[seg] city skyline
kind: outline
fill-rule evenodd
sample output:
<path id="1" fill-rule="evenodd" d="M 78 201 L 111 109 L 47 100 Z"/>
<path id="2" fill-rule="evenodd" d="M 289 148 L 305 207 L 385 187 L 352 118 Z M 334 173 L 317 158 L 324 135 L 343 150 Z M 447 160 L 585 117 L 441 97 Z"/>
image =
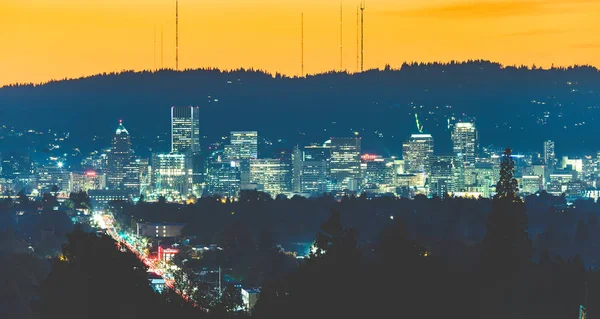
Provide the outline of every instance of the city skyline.
<path id="1" fill-rule="evenodd" d="M 506 0 L 471 2 L 443 0 L 428 5 L 412 0 L 396 2 L 373 0 L 365 4 L 365 69 L 382 68 L 386 63 L 396 68 L 406 61 L 457 61 L 483 58 L 509 65 L 516 64 L 535 65 L 544 67 L 580 64 L 600 65 L 597 57 L 600 45 L 589 37 L 599 31 L 594 18 L 600 9 L 600 4 L 593 1 L 528 1 L 520 3 Z M 10 0 L 0 4 L 0 28 L 8 31 L 0 34 L 0 42 L 13 49 L 0 51 L 0 84 L 37 82 L 125 70 L 146 70 L 175 67 L 175 0 L 158 0 L 121 4 L 96 0 L 83 2 L 70 0 L 60 1 L 36 0 L 26 3 Z M 275 4 L 265 1 L 251 2 L 211 2 L 199 4 L 181 0 L 179 4 L 179 69 L 216 67 L 221 69 L 254 68 L 293 76 L 301 74 L 301 13 L 304 17 L 304 72 L 310 74 L 340 69 L 340 2 L 331 0 L 318 2 Z M 359 2 L 343 1 L 343 67 L 350 72 L 356 72 L 357 34 L 356 11 Z"/>

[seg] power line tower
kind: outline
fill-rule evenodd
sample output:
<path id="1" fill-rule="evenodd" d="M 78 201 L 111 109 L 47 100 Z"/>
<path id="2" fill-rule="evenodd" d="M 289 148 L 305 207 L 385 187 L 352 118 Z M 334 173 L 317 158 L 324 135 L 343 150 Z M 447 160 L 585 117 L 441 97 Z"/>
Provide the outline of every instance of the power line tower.
<path id="1" fill-rule="evenodd" d="M 176 0 L 176 70 L 178 70 L 179 56 L 178 58 L 179 48 L 179 39 L 178 16 L 178 0 Z"/>
<path id="2" fill-rule="evenodd" d="M 361 67 L 361 72 L 365 71 L 364 70 L 364 16 L 365 4 L 364 0 L 361 3 L 360 7 L 361 15 L 361 63 L 360 61 Z"/>
<path id="3" fill-rule="evenodd" d="M 304 77 L 304 16 L 302 11 L 301 16 L 301 76 Z"/>

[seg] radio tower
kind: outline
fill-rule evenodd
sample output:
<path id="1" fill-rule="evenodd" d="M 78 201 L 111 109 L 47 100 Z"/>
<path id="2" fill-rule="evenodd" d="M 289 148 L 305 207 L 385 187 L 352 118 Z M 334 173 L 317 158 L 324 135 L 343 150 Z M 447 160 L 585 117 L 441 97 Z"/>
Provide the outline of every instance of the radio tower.
<path id="1" fill-rule="evenodd" d="M 343 70 L 343 2 L 340 2 L 340 70 Z"/>
<path id="2" fill-rule="evenodd" d="M 361 72 L 365 71 L 364 70 L 364 16 L 365 4 L 364 0 L 363 1 L 360 6 L 361 14 L 361 63 L 360 61 L 361 67 Z"/>
<path id="3" fill-rule="evenodd" d="M 164 67 L 164 46 L 163 37 L 164 39 L 163 25 L 161 25 L 161 65 L 160 63 L 161 71 Z"/>
<path id="4" fill-rule="evenodd" d="M 178 59 L 179 46 L 178 48 L 179 43 L 178 38 L 179 40 L 178 27 L 178 0 L 176 0 L 176 70 L 178 70 L 178 66 L 179 58 Z"/>
<path id="5" fill-rule="evenodd" d="M 303 20 L 304 22 L 303 15 L 303 11 L 301 14 L 301 76 L 304 77 L 304 27 Z"/>
<path id="6" fill-rule="evenodd" d="M 155 71 L 156 69 L 156 25 L 154 25 L 154 34 L 153 51 L 153 67 Z"/>
<path id="7" fill-rule="evenodd" d="M 357 12 L 356 19 L 356 70 L 358 73 L 359 69 L 359 29 L 360 31 L 359 22 L 359 6 L 357 6 L 357 9 L 356 14 Z"/>

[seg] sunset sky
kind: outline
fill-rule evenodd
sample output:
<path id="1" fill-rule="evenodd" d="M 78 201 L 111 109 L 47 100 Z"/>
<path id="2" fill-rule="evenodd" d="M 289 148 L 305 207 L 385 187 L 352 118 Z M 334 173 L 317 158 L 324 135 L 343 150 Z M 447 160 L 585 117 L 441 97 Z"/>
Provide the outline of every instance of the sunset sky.
<path id="1" fill-rule="evenodd" d="M 506 64 L 535 64 L 539 66 L 585 64 L 600 66 L 600 0 L 508 0 L 470 1 L 448 0 L 367 0 L 365 14 L 365 68 L 383 67 L 387 63 L 396 67 L 407 61 L 446 61 L 484 58 Z M 175 68 L 175 0 L 0 0 L 0 85 L 18 82 L 37 82 L 66 77 L 74 77 L 127 69 L 142 70 L 161 66 L 161 25 L 164 31 L 164 68 Z M 180 68 L 217 67 L 225 69 L 251 67 L 293 75 L 300 74 L 300 15 L 304 12 L 305 72 L 314 73 L 339 68 L 339 20 L 340 2 L 335 0 L 180 0 Z M 343 67 L 349 71 L 356 72 L 356 11 L 359 1 L 343 1 Z M 156 27 L 156 66 L 154 60 L 154 31 Z"/>

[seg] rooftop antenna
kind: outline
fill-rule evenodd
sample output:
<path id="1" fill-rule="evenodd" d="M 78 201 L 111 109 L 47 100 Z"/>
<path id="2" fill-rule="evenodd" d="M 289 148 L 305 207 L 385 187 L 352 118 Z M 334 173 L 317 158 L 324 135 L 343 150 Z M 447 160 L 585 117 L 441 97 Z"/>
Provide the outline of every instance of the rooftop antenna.
<path id="1" fill-rule="evenodd" d="M 343 3 L 341 0 L 340 5 L 340 70 L 343 70 Z"/>
<path id="2" fill-rule="evenodd" d="M 356 67 L 357 73 L 359 70 L 359 29 L 360 31 L 359 24 L 359 6 L 357 6 L 356 19 Z"/>
<path id="3" fill-rule="evenodd" d="M 179 37 L 178 18 L 178 0 L 176 0 L 176 70 L 178 70 L 179 56 L 178 58 L 179 48 Z"/>
<path id="4" fill-rule="evenodd" d="M 417 129 L 419 133 L 423 133 L 423 126 L 419 124 L 418 114 L 415 113 L 415 117 Z"/>
<path id="5" fill-rule="evenodd" d="M 161 25 L 161 70 L 164 69 L 164 46 L 163 37 L 164 39 L 163 25 Z"/>
<path id="6" fill-rule="evenodd" d="M 365 5 L 365 1 L 363 0 L 361 3 L 360 7 L 361 13 L 361 63 L 360 61 L 361 67 L 361 72 L 365 71 L 364 70 L 364 15 Z"/>
<path id="7" fill-rule="evenodd" d="M 304 24 L 303 11 L 301 14 L 301 76 L 304 77 Z"/>

